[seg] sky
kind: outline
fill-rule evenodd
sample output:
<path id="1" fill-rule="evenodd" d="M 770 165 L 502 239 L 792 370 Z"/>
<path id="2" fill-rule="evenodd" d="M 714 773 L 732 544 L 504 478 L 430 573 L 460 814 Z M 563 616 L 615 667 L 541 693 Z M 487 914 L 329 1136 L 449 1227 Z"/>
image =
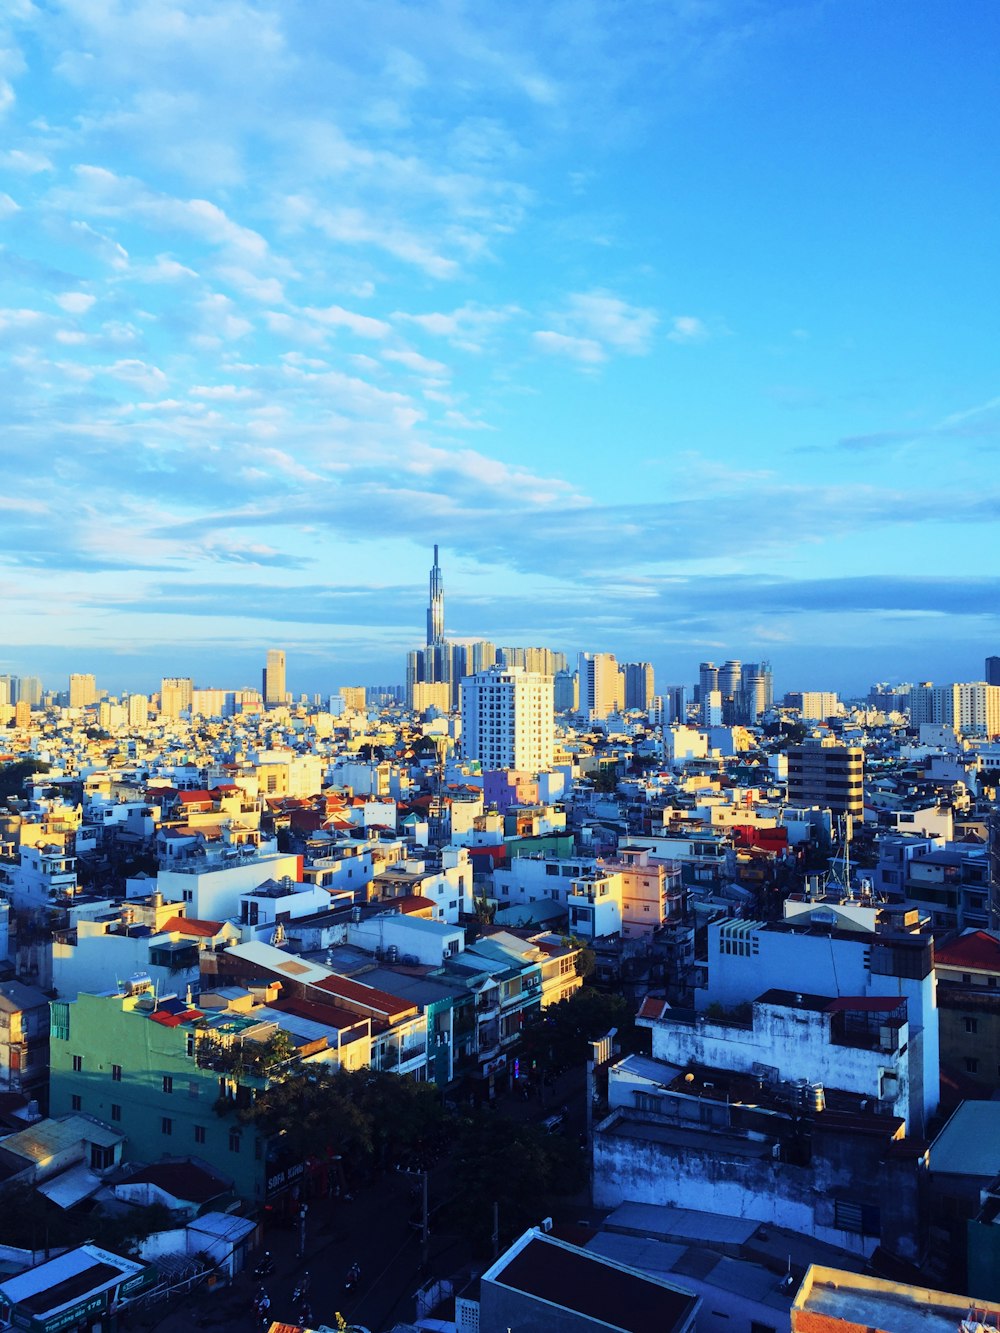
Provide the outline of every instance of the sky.
<path id="1" fill-rule="evenodd" d="M 6 0 L 0 8 L 0 418 L 5 466 L 0 496 L 0 671 L 38 675 L 58 689 L 69 671 L 93 671 L 109 691 L 155 689 L 162 675 L 192 675 L 201 686 L 256 684 L 267 647 L 284 647 L 293 692 L 403 681 L 405 651 L 422 643 L 432 543 L 440 543 L 449 635 L 653 661 L 660 684 L 694 681 L 699 660 L 771 660 L 777 689 L 864 691 L 873 680 L 981 680 L 984 656 L 1000 652 L 1000 377 L 998 69 L 1000 10 L 991 0 L 890 5 L 861 0 L 323 0 Z"/>

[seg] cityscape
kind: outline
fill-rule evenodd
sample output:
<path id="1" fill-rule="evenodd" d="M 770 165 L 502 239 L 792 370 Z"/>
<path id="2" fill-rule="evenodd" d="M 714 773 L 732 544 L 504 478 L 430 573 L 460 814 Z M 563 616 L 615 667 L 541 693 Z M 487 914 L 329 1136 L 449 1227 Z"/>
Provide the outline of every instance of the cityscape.
<path id="1" fill-rule="evenodd" d="M 370 1328 L 527 1327 L 553 1304 L 571 1320 L 622 1327 L 713 1327 L 730 1318 L 775 1330 L 864 1308 L 952 1317 L 961 1305 L 1000 1301 L 997 1229 L 1000 1212 L 1000 656 L 985 658 L 983 681 L 873 685 L 861 700 L 818 689 L 775 693 L 770 663 L 700 662 L 691 684 L 658 684 L 651 663 L 448 637 L 444 548 L 432 547 L 422 645 L 407 652 L 397 684 L 343 686 L 327 697 L 295 696 L 284 649 L 262 649 L 260 686 L 229 689 L 174 675 L 146 694 L 108 695 L 92 673 L 71 673 L 63 690 L 30 676 L 0 678 L 0 885 L 2 1154 L 12 1206 L 0 1236 L 15 1273 L 0 1285 L 14 1327 L 21 1309 L 57 1318 L 65 1273 L 77 1272 L 72 1318 L 197 1323 Z"/>
<path id="2" fill-rule="evenodd" d="M 1000 1333 L 1000 541 L 996 123 L 1000 9 L 779 0 L 524 1 L 386 0 L 11 0 L 0 8 L 0 404 L 7 465 L 0 501 L 0 1333 Z"/>

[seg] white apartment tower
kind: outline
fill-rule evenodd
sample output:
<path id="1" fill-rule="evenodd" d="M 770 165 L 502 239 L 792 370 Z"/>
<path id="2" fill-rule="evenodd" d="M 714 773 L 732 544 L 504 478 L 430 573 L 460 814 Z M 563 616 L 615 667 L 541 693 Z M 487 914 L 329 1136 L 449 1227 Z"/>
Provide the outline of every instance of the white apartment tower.
<path id="1" fill-rule="evenodd" d="M 506 770 L 541 772 L 552 768 L 554 753 L 554 714 L 552 677 L 513 668 L 494 667 L 463 679 L 461 686 L 462 750 L 467 759 L 480 761 L 484 771 Z"/>

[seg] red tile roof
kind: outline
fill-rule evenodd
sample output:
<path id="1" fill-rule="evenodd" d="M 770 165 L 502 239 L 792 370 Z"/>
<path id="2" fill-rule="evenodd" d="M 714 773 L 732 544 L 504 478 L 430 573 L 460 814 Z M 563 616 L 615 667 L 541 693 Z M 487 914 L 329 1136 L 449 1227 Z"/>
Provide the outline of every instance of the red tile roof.
<path id="1" fill-rule="evenodd" d="M 317 988 L 329 993 L 370 1009 L 374 1013 L 389 1015 L 398 1015 L 417 1012 L 417 1007 L 410 1002 L 382 990 L 359 983 L 347 978 L 335 975 L 314 983 Z"/>
<path id="2" fill-rule="evenodd" d="M 972 933 L 961 936 L 950 943 L 935 949 L 935 961 L 940 965 L 971 970 L 1000 972 L 1000 940 L 981 929 Z"/>
<path id="3" fill-rule="evenodd" d="M 221 931 L 224 923 L 216 921 L 174 916 L 165 921 L 160 929 L 164 931 L 174 931 L 188 936 L 208 938 L 213 937 Z"/>

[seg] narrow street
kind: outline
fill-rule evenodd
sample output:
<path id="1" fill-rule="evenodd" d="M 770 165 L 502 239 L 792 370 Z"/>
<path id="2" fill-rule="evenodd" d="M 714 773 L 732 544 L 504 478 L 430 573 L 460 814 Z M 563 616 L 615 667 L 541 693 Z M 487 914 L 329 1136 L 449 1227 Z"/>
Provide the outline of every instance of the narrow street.
<path id="1" fill-rule="evenodd" d="M 335 1325 L 337 1313 L 378 1333 L 414 1316 L 414 1297 L 422 1282 L 419 1177 L 389 1171 L 382 1179 L 361 1189 L 353 1199 L 333 1198 L 312 1202 L 307 1213 L 305 1256 L 299 1253 L 299 1230 L 273 1229 L 264 1242 L 274 1261 L 276 1271 L 263 1281 L 244 1271 L 230 1285 L 214 1291 L 200 1289 L 175 1304 L 157 1309 L 128 1327 L 156 1329 L 156 1333 L 188 1333 L 193 1325 L 224 1333 L 251 1333 L 256 1324 L 251 1303 L 262 1284 L 271 1299 L 270 1318 L 298 1324 L 301 1304 L 293 1301 L 293 1293 L 307 1271 L 310 1275 L 307 1299 L 312 1311 L 312 1325 Z M 522 1121 L 541 1121 L 564 1106 L 567 1110 L 565 1132 L 574 1138 L 585 1130 L 585 1077 L 581 1068 L 564 1074 L 527 1101 L 515 1091 L 497 1100 L 497 1112 Z M 467 1237 L 437 1230 L 436 1214 L 444 1203 L 448 1177 L 447 1163 L 442 1163 L 430 1173 L 429 1192 L 430 1231 L 426 1277 L 449 1277 L 488 1263 L 488 1256 L 475 1253 Z M 345 1276 L 354 1262 L 359 1264 L 362 1278 L 351 1292 L 345 1291 Z M 567 1200 L 570 1213 L 579 1205 Z"/>

